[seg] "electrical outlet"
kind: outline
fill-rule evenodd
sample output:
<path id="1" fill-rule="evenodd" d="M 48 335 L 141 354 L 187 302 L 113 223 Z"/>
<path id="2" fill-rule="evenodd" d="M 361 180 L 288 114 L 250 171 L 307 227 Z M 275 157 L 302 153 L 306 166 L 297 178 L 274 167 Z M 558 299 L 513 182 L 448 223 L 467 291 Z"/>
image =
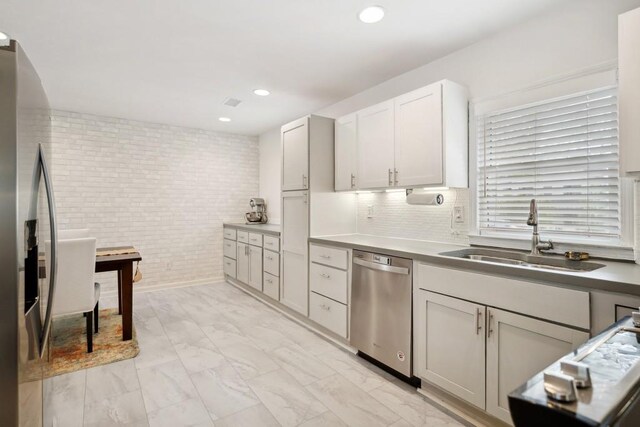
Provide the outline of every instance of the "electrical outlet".
<path id="1" fill-rule="evenodd" d="M 454 222 L 457 223 L 464 223 L 464 207 L 462 206 L 455 206 L 452 213 L 454 218 Z"/>
<path id="2" fill-rule="evenodd" d="M 368 205 L 367 208 L 367 218 L 373 218 L 374 216 L 374 205 Z"/>

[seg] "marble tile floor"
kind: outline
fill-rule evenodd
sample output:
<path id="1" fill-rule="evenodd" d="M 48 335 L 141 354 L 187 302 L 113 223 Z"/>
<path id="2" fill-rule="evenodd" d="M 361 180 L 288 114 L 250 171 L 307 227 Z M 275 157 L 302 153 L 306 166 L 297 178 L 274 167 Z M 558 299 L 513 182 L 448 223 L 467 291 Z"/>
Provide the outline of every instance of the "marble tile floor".
<path id="1" fill-rule="evenodd" d="M 461 425 L 459 421 L 431 404 L 410 387 L 371 364 L 332 344 L 275 310 L 227 283 L 205 285 L 135 294 L 134 319 L 141 350 L 140 355 L 133 359 L 63 375 L 45 381 L 45 425 L 66 427 L 127 425 L 132 426 L 439 426 Z M 116 306 L 114 297 L 101 299 L 101 306 Z"/>

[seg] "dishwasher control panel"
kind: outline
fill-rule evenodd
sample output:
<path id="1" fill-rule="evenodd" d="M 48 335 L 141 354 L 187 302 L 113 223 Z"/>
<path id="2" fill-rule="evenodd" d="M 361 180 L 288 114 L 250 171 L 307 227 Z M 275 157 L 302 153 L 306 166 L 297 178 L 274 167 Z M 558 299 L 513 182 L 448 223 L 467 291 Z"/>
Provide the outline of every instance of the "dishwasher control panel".
<path id="1" fill-rule="evenodd" d="M 373 262 L 380 264 L 389 265 L 391 264 L 391 260 L 389 257 L 381 255 L 375 254 L 373 254 Z"/>

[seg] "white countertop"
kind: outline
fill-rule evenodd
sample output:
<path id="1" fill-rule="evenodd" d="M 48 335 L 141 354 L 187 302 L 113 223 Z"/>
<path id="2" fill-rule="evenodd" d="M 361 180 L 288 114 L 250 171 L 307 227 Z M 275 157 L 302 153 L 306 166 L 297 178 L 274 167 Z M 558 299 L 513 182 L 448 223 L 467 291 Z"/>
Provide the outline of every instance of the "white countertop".
<path id="1" fill-rule="evenodd" d="M 272 234 L 280 236 L 281 230 L 281 226 L 278 224 L 273 224 L 269 223 L 263 224 L 257 224 L 235 223 L 223 223 L 223 227 L 228 227 L 261 233 Z"/>
<path id="2" fill-rule="evenodd" d="M 640 265 L 630 262 L 621 262 L 598 259 L 592 261 L 606 265 L 602 268 L 588 272 L 570 272 L 550 270 L 535 270 L 523 267 L 496 264 L 441 255 L 442 252 L 454 251 L 471 247 L 470 246 L 424 241 L 357 234 L 321 236 L 310 238 L 310 242 L 351 248 L 360 250 L 378 252 L 394 256 L 400 256 L 438 265 L 477 271 L 491 274 L 515 277 L 544 282 L 551 282 L 556 285 L 596 289 L 612 292 L 618 292 L 627 294 L 640 295 Z"/>

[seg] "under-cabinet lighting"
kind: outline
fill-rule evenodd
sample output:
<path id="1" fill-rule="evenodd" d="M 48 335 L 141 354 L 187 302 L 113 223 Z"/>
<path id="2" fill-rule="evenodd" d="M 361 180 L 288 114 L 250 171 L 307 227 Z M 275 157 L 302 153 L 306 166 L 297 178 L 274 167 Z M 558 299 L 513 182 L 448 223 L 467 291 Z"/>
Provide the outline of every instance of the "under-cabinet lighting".
<path id="1" fill-rule="evenodd" d="M 0 32 L 0 41 L 9 39 L 9 37 L 6 33 L 2 32 Z"/>
<path id="2" fill-rule="evenodd" d="M 256 95 L 261 96 L 268 96 L 270 93 L 271 92 L 265 89 L 256 89 L 252 92 Z"/>
<path id="3" fill-rule="evenodd" d="M 218 120 L 222 122 L 231 122 L 231 119 L 227 117 L 219 117 Z"/>
<path id="4" fill-rule="evenodd" d="M 407 190 L 403 189 L 386 189 L 385 192 L 387 193 L 391 193 L 404 192 Z"/>
<path id="5" fill-rule="evenodd" d="M 376 23 L 380 21 L 384 18 L 385 13 L 384 9 L 380 6 L 371 6 L 362 10 L 359 14 L 359 18 L 361 22 L 366 23 Z"/>

